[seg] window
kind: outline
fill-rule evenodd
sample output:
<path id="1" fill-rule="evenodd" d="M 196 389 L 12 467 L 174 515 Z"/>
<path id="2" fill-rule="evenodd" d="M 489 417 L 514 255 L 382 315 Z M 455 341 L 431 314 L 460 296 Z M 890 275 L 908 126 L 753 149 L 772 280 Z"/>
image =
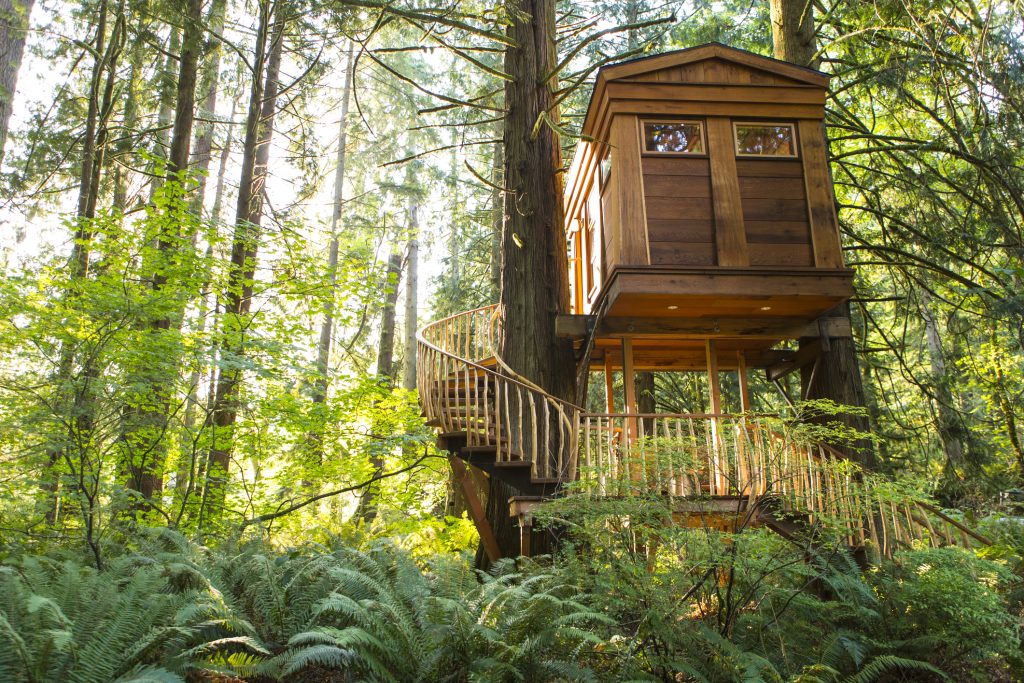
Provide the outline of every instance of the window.
<path id="1" fill-rule="evenodd" d="M 758 156 L 793 157 L 797 156 L 794 126 L 790 124 L 764 123 L 734 123 L 736 151 L 737 155 L 744 156 Z"/>
<path id="2" fill-rule="evenodd" d="M 612 166 L 611 155 L 610 151 L 605 153 L 600 162 L 600 169 L 599 174 L 601 191 L 606 187 L 607 187 L 611 172 Z"/>
<path id="3" fill-rule="evenodd" d="M 672 154 L 705 154 L 705 149 L 702 124 L 697 121 L 642 121 L 643 133 L 644 151 L 648 152 Z"/>

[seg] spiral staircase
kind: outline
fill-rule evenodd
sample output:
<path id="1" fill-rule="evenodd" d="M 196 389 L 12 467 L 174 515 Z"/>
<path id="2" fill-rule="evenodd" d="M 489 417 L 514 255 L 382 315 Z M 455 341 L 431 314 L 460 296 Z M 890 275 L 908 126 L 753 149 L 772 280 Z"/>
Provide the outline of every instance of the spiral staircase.
<path id="1" fill-rule="evenodd" d="M 807 441 L 777 417 L 716 414 L 631 414 L 593 413 L 553 396 L 509 368 L 496 352 L 502 321 L 499 306 L 492 305 L 456 314 L 426 325 L 418 334 L 417 378 L 423 414 L 439 431 L 439 446 L 451 453 L 455 470 L 467 474 L 466 464 L 506 483 L 522 494 L 516 499 L 540 502 L 561 495 L 613 497 L 655 493 L 668 497 L 681 516 L 741 518 L 745 523 L 763 524 L 789 537 L 819 520 L 828 520 L 852 548 L 868 550 L 872 556 L 890 557 L 895 550 L 905 547 L 990 544 L 988 539 L 897 485 L 865 485 L 867 474 L 828 446 Z M 483 537 L 488 533 L 479 502 L 471 511 Z"/>

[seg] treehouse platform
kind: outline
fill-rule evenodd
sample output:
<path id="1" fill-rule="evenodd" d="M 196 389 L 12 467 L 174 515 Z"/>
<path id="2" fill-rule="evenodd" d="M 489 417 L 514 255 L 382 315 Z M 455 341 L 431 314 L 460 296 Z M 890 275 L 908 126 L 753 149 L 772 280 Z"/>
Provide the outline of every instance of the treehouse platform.
<path id="1" fill-rule="evenodd" d="M 538 506 L 566 492 L 602 498 L 655 494 L 669 498 L 678 523 L 740 528 L 762 524 L 790 537 L 822 518 L 838 526 L 849 545 L 885 557 L 899 547 L 921 543 L 970 545 L 987 541 L 922 500 L 880 497 L 863 483 L 867 475 L 829 446 L 809 441 L 779 417 L 751 413 L 747 372 L 762 368 L 770 381 L 815 364 L 832 342 L 852 335 L 843 307 L 853 293 L 853 271 L 843 263 L 823 122 L 828 75 L 716 44 L 611 65 L 600 70 L 567 181 L 564 204 L 569 310 L 556 318 L 556 334 L 575 343 L 579 377 L 603 371 L 607 404 L 598 412 L 554 396 L 515 371 L 497 354 L 504 316 L 498 305 L 468 311 L 428 324 L 419 334 L 417 373 L 423 413 L 439 430 L 439 445 L 447 450 L 489 556 L 500 555 L 478 494 L 487 478 L 498 478 L 516 491 L 508 506 L 521 527 L 522 553 L 531 551 L 531 520 Z M 642 412 L 634 378 L 638 371 L 707 373 L 707 411 L 691 413 Z M 740 411 L 732 415 L 723 410 L 720 375 L 737 372 Z M 616 401 L 612 376 L 621 377 L 621 400 Z"/>

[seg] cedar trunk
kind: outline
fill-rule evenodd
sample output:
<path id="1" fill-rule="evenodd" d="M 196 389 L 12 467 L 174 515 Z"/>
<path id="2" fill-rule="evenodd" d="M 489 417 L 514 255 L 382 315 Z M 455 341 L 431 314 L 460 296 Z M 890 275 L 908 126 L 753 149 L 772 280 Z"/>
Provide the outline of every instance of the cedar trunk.
<path id="1" fill-rule="evenodd" d="M 29 26 L 29 20 L 34 0 L 0 0 L 0 160 L 2 162 L 9 121 L 11 116 L 18 75 L 23 55 L 26 37 Z"/>
<path id="2" fill-rule="evenodd" d="M 827 339 L 814 363 L 801 369 L 801 386 L 803 399 L 827 399 L 841 405 L 864 407 L 866 402 L 855 344 L 852 338 Z M 771 17 L 775 58 L 813 68 L 817 66 L 813 6 L 808 0 L 771 0 Z M 875 454 L 870 440 L 862 439 L 852 444 L 834 444 L 850 457 L 870 467 L 875 466 Z M 865 433 L 871 428 L 867 416 L 842 415 L 838 418 L 848 426 Z M 825 315 L 850 318 L 849 304 L 844 304 Z M 800 339 L 801 347 L 818 342 L 816 339 Z"/>
<path id="3" fill-rule="evenodd" d="M 559 398 L 574 400 L 575 360 L 570 343 L 555 336 L 555 316 L 568 310 L 568 278 L 563 231 L 561 153 L 558 136 L 552 124 L 557 124 L 558 114 L 553 94 L 558 85 L 552 72 L 557 62 L 555 42 L 555 0 L 516 0 L 508 5 L 509 21 L 507 32 L 515 46 L 506 49 L 504 69 L 513 79 L 505 84 L 504 169 L 504 214 L 502 240 L 500 301 L 504 319 L 501 353 L 506 363 L 517 373 Z M 519 534 L 509 519 L 508 498 L 517 492 L 491 476 L 487 513 L 503 555 L 518 556 Z"/>

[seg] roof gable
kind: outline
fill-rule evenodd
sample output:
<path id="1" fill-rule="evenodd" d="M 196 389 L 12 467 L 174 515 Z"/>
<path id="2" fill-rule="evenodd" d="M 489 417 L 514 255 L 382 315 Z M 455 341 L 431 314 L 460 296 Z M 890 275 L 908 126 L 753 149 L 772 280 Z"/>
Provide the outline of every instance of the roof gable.
<path id="1" fill-rule="evenodd" d="M 719 82 L 790 85 L 804 85 L 827 87 L 829 76 L 818 71 L 715 43 L 632 60 L 605 67 L 598 72 L 598 83 L 615 80 L 688 82 L 706 83 Z"/>

